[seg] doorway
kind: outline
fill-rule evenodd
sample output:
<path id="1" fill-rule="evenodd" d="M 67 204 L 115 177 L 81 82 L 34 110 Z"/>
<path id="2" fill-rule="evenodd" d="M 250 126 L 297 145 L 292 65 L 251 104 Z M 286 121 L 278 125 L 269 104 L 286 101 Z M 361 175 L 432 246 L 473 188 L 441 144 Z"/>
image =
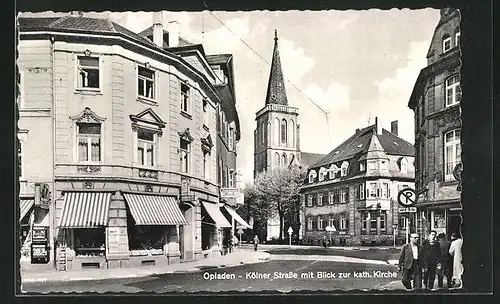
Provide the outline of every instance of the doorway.
<path id="1" fill-rule="evenodd" d="M 448 236 L 452 236 L 450 235 L 455 232 L 461 237 L 461 218 L 460 213 L 450 213 L 448 216 L 448 229 L 447 227 Z"/>

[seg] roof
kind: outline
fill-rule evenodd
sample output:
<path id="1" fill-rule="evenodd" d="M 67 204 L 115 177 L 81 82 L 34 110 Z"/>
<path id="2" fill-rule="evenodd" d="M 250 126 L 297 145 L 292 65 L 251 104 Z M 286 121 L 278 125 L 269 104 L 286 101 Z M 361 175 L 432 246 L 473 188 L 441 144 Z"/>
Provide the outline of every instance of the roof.
<path id="1" fill-rule="evenodd" d="M 367 153 L 370 145 L 372 136 L 375 134 L 381 145 L 384 153 L 392 155 L 414 156 L 414 145 L 384 129 L 382 130 L 382 134 L 376 134 L 376 125 L 371 125 L 360 130 L 343 142 L 324 157 L 315 163 L 314 163 L 312 167 L 317 167 L 331 164 L 350 159 L 356 156 Z"/>
<path id="2" fill-rule="evenodd" d="M 153 26 L 151 26 L 137 34 L 140 36 L 148 38 L 148 40 L 152 41 L 149 37 L 153 37 Z M 168 41 L 169 32 L 168 31 L 164 29 L 163 32 L 164 33 L 163 38 L 163 48 L 169 48 Z M 179 37 L 179 47 L 193 45 L 195 44 L 181 37 Z"/>
<path id="3" fill-rule="evenodd" d="M 265 104 L 275 104 L 288 105 L 284 80 L 280 59 L 278 43 L 277 31 L 275 29 L 275 40 L 272 59 L 267 91 L 265 102 Z"/>
<path id="4" fill-rule="evenodd" d="M 209 64 L 227 64 L 230 59 L 231 59 L 233 55 L 231 54 L 216 54 L 212 55 L 208 55 L 207 54 L 206 59 Z"/>
<path id="5" fill-rule="evenodd" d="M 325 156 L 325 154 L 312 153 L 306 152 L 301 152 L 301 165 L 305 168 L 307 168 L 311 166 L 317 162 L 317 161 Z"/>

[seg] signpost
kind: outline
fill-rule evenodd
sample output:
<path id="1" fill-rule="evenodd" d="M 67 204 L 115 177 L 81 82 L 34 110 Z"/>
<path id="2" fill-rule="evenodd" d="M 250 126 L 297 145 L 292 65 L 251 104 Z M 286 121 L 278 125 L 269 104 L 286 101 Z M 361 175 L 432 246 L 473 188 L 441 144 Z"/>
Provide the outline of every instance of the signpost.
<path id="1" fill-rule="evenodd" d="M 333 225 L 331 226 L 327 226 L 326 225 L 325 230 L 329 232 L 329 243 L 330 245 L 332 244 L 331 240 L 332 242 L 331 238 L 332 232 L 336 231 L 336 229 Z"/>
<path id="2" fill-rule="evenodd" d="M 240 227 L 237 232 L 239 235 L 239 241 L 241 245 L 241 237 L 243 233 L 243 231 Z"/>
<path id="3" fill-rule="evenodd" d="M 396 247 L 396 238 L 398 227 L 398 225 L 397 224 L 393 224 L 393 246 Z"/>
<path id="4" fill-rule="evenodd" d="M 291 248 L 291 238 L 293 231 L 292 227 L 289 227 L 288 231 L 289 237 L 289 245 Z"/>
<path id="5" fill-rule="evenodd" d="M 403 208 L 399 208 L 397 212 L 404 213 L 408 213 L 406 217 L 407 221 L 406 222 L 406 243 L 410 242 L 409 241 L 409 213 L 412 213 L 416 212 L 417 208 L 412 206 L 416 203 L 416 198 L 417 198 L 415 190 L 410 188 L 405 188 L 400 191 L 399 192 L 397 196 L 398 202 Z"/>

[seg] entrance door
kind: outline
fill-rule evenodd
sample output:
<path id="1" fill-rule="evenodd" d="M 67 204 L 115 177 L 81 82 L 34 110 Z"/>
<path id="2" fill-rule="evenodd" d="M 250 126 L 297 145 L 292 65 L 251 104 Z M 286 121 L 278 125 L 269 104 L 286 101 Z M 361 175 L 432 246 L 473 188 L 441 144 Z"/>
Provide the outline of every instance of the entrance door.
<path id="1" fill-rule="evenodd" d="M 460 237 L 461 235 L 461 219 L 460 214 L 449 214 L 448 220 L 448 224 L 447 231 L 448 237 L 452 235 L 451 234 L 455 232 L 459 234 Z"/>

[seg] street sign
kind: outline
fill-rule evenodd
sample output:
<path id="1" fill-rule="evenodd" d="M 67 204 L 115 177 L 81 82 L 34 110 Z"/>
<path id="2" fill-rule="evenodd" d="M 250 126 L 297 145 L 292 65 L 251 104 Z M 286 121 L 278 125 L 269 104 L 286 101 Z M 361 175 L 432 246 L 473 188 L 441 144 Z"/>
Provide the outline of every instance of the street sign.
<path id="1" fill-rule="evenodd" d="M 407 188 L 400 190 L 397 196 L 398 202 L 401 206 L 405 207 L 409 207 L 413 206 L 416 202 L 416 194 L 414 189 L 408 188 Z"/>
<path id="2" fill-rule="evenodd" d="M 288 234 L 292 234 L 293 232 L 293 231 L 292 227 L 289 227 L 288 232 Z"/>
<path id="3" fill-rule="evenodd" d="M 405 207 L 401 208 L 402 207 L 398 208 L 398 212 L 401 213 L 413 213 L 417 212 L 417 208 L 415 207 Z"/>
<path id="4" fill-rule="evenodd" d="M 240 228 L 241 229 L 238 229 L 237 233 L 240 234 L 244 233 L 242 232 L 244 231 Z"/>

